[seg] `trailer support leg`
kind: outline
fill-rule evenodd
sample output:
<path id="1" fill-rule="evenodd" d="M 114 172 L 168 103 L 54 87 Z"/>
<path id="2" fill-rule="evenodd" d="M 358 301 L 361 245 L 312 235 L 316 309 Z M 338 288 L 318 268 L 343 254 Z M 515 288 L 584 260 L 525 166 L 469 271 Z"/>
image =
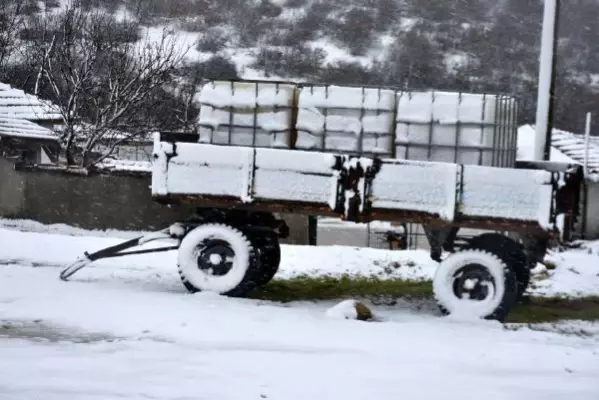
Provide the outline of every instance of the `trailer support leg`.
<path id="1" fill-rule="evenodd" d="M 78 258 L 75 262 L 71 264 L 60 273 L 60 279 L 65 281 L 81 269 L 89 265 L 93 262 L 100 259 L 119 257 L 129 255 L 135 255 L 151 253 L 164 252 L 178 249 L 181 236 L 184 236 L 185 230 L 180 224 L 175 224 L 170 227 L 160 231 L 152 233 L 120 243 L 116 245 L 105 248 L 92 253 L 85 252 L 83 256 Z M 125 250 L 157 240 L 165 240 L 167 239 L 175 239 L 178 241 L 176 245 L 125 252 Z"/>
<path id="2" fill-rule="evenodd" d="M 453 244 L 458 232 L 459 228 L 449 225 L 439 228 L 423 225 L 423 228 L 431 249 L 431 259 L 440 263 L 443 251 L 453 251 Z"/>

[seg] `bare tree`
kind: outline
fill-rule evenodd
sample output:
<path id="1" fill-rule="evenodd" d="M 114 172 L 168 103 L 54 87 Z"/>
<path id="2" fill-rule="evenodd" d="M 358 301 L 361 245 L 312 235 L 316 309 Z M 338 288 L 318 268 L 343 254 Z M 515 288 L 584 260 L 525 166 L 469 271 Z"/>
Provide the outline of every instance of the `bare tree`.
<path id="1" fill-rule="evenodd" d="M 14 1 L 9 1 L 1 7 L 0 12 L 0 71 L 3 71 L 7 63 L 14 54 L 17 48 L 18 33 L 22 26 L 21 11 L 24 5 L 24 0 L 12 0 Z"/>
<path id="2" fill-rule="evenodd" d="M 88 11 L 78 8 L 69 8 L 44 27 L 46 40 L 40 41 L 44 51 L 37 50 L 39 73 L 36 89 L 45 84 L 51 89 L 51 100 L 56 104 L 64 123 L 62 139 L 68 164 L 80 163 L 87 168 L 109 157 L 118 145 L 138 137 L 157 127 L 151 113 L 143 113 L 161 101 L 156 97 L 172 79 L 172 74 L 188 49 L 178 49 L 176 38 L 163 31 L 161 37 L 138 40 L 138 25 L 134 23 L 117 22 L 111 14 L 101 10 Z M 91 157 L 100 144 L 104 150 L 100 155 Z M 75 159 L 76 149 L 82 154 L 79 160 Z"/>
<path id="3" fill-rule="evenodd" d="M 188 132 L 197 132 L 196 119 L 198 115 L 198 110 L 196 106 L 196 97 L 198 93 L 198 88 L 202 80 L 202 76 L 190 67 L 186 66 L 184 69 L 183 74 L 180 78 L 180 82 L 177 86 L 175 92 L 175 96 L 180 100 L 174 110 L 174 115 L 180 123 L 181 130 Z"/>

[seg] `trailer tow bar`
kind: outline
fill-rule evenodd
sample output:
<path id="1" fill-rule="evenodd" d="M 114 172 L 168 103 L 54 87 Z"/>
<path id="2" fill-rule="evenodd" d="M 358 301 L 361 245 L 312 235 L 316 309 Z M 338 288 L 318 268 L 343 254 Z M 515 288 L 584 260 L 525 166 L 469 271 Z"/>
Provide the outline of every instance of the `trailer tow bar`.
<path id="1" fill-rule="evenodd" d="M 84 255 L 61 271 L 60 276 L 61 280 L 66 281 L 78 271 L 99 259 L 112 258 L 130 255 L 164 252 L 179 249 L 180 241 L 184 234 L 185 230 L 182 224 L 173 224 L 171 227 L 120 243 L 97 251 L 93 253 L 84 252 Z M 157 240 L 165 240 L 172 239 L 178 240 L 176 245 L 125 252 L 125 250 Z"/>

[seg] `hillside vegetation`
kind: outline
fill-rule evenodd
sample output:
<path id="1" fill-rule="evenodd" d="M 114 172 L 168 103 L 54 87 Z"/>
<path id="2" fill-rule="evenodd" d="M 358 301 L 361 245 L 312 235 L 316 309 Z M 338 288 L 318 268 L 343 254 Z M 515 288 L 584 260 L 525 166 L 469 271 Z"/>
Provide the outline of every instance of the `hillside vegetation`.
<path id="1" fill-rule="evenodd" d="M 103 9 L 118 18 L 128 16 L 139 27 L 172 27 L 187 39 L 191 38 L 193 47 L 178 70 L 177 77 L 193 83 L 200 77 L 264 77 L 348 84 L 390 85 L 401 88 L 513 93 L 520 98 L 520 123 L 533 122 L 536 100 L 539 49 L 543 6 L 541 0 L 450 0 L 440 1 L 418 0 L 78 0 L 78 6 L 91 10 Z M 571 0 L 562 4 L 560 17 L 555 124 L 560 128 L 581 132 L 584 127 L 584 113 L 595 110 L 599 104 L 598 84 L 599 80 L 599 4 L 597 0 Z M 13 63 L 3 71 L 2 79 L 22 87 L 31 86 L 33 70 L 25 74 L 26 66 Z M 22 12 L 32 19 L 44 18 L 44 13 L 60 6 L 65 0 L 48 0 L 44 2 L 30 1 Z M 23 29 L 20 38 L 26 40 L 28 31 Z"/>

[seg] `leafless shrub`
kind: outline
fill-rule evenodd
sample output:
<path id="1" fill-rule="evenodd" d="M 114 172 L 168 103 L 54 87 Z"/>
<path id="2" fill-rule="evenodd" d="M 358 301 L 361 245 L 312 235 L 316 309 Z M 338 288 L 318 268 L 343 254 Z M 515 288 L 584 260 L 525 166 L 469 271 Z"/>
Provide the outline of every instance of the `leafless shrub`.
<path id="1" fill-rule="evenodd" d="M 325 83 L 344 85 L 344 84 L 359 85 L 373 85 L 380 84 L 381 80 L 376 67 L 370 68 L 356 62 L 338 61 L 338 62 L 328 65 L 322 69 L 320 80 Z"/>
<path id="2" fill-rule="evenodd" d="M 313 49 L 307 46 L 298 46 L 282 49 L 277 49 L 261 48 L 256 57 L 256 61 L 253 66 L 264 71 L 267 75 L 275 75 L 283 77 L 299 77 L 312 78 L 317 77 L 326 58 L 325 52 L 319 48 Z"/>
<path id="3" fill-rule="evenodd" d="M 178 27 L 182 30 L 188 32 L 200 32 L 205 29 L 207 25 L 203 17 L 193 17 L 187 18 L 182 20 L 178 22 Z"/>
<path id="4" fill-rule="evenodd" d="M 365 55 L 372 41 L 372 36 L 374 31 L 376 14 L 370 9 L 354 7 L 350 9 L 336 25 L 335 36 L 339 41 L 348 46 L 352 55 L 360 56 Z"/>
<path id="5" fill-rule="evenodd" d="M 299 8 L 307 6 L 308 0 L 286 0 L 284 4 L 285 8 Z"/>
<path id="6" fill-rule="evenodd" d="M 210 52 L 215 53 L 220 51 L 226 47 L 229 40 L 228 36 L 222 29 L 216 28 L 211 28 L 204 33 L 199 39 L 197 45 L 197 50 L 203 52 Z"/>

